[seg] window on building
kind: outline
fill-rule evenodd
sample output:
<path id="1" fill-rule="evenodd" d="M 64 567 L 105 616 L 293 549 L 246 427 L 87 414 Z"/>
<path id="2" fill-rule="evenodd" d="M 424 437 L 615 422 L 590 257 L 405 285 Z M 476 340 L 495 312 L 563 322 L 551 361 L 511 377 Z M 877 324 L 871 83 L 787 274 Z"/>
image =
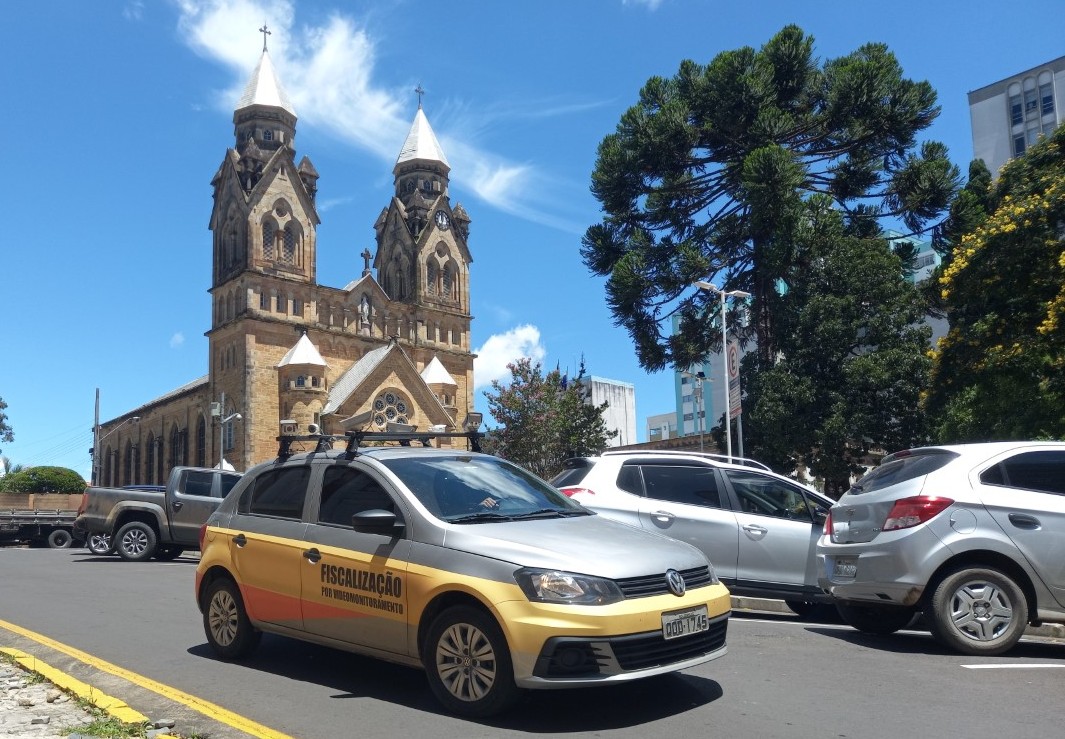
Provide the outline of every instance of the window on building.
<path id="1" fill-rule="evenodd" d="M 291 264 L 295 262 L 296 244 L 296 235 L 291 223 L 285 227 L 283 238 L 283 244 L 282 248 L 281 261 L 285 263 Z"/>
<path id="2" fill-rule="evenodd" d="M 1011 95 L 1009 101 L 1011 125 L 1017 125 L 1023 123 L 1023 116 L 1022 101 L 1020 95 Z"/>
<path id="3" fill-rule="evenodd" d="M 1015 135 L 1013 139 L 1013 156 L 1021 156 L 1026 150 L 1025 137 L 1022 133 L 1021 135 Z"/>
<path id="4" fill-rule="evenodd" d="M 1035 89 L 1028 89 L 1024 91 L 1024 104 L 1026 116 L 1035 112 L 1038 106 L 1037 93 Z"/>
<path id="5" fill-rule="evenodd" d="M 1050 115 L 1054 113 L 1054 102 L 1052 86 L 1049 82 L 1039 86 L 1039 95 L 1041 106 L 1041 115 Z"/>
<path id="6" fill-rule="evenodd" d="M 274 132 L 269 129 L 264 129 L 263 134 L 263 141 L 272 141 L 274 137 Z"/>
<path id="7" fill-rule="evenodd" d="M 276 235 L 276 224 L 271 220 L 267 220 L 263 225 L 263 255 L 264 259 L 274 259 L 274 251 Z"/>
<path id="8" fill-rule="evenodd" d="M 292 306 L 293 315 L 298 316 L 303 316 L 303 301 L 299 299 L 293 299 Z"/>
<path id="9" fill-rule="evenodd" d="M 305 376 L 301 375 L 296 378 L 296 387 L 302 388 L 306 386 L 306 380 Z"/>

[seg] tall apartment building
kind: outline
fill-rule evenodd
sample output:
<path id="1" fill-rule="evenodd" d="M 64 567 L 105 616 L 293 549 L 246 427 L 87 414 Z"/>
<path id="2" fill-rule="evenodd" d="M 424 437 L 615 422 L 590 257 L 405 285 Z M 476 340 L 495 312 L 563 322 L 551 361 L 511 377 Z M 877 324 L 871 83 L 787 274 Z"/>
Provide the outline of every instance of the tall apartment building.
<path id="1" fill-rule="evenodd" d="M 1065 97 L 1065 56 L 968 93 L 973 142 L 974 158 L 982 159 L 995 177 L 1008 160 L 1022 154 L 1042 136 L 1049 135 L 1063 121 L 1062 102 Z"/>

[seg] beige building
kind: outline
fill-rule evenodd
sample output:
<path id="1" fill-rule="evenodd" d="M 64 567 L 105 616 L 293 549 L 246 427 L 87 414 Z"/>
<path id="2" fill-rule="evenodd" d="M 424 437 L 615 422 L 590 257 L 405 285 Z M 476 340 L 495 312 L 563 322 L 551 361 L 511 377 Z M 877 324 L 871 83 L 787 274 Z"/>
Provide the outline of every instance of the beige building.
<path id="1" fill-rule="evenodd" d="M 382 429 L 390 422 L 413 424 L 423 430 L 433 426 L 458 427 L 473 406 L 473 355 L 470 349 L 469 218 L 462 206 L 449 200 L 449 164 L 420 105 L 394 167 L 394 189 L 375 224 L 376 251 L 362 250 L 363 272 L 342 288 L 318 285 L 316 272 L 318 211 L 315 206 L 319 175 L 308 157 L 296 158 L 295 139 L 297 117 L 265 51 L 233 113 L 235 140 L 212 179 L 214 194 L 209 226 L 212 236 L 212 324 L 209 329 L 208 374 L 98 426 L 95 471 L 98 484 L 162 484 L 174 465 L 217 466 L 221 457 L 239 471 L 276 456 L 280 429 L 301 433 L 342 431 L 341 420 L 367 413 L 367 429 Z"/>

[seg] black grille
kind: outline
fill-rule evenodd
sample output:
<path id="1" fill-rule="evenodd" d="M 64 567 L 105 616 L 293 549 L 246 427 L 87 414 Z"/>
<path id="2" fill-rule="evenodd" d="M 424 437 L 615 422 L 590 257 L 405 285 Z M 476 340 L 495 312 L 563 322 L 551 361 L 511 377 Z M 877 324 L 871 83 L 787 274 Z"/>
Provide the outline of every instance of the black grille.
<path id="1" fill-rule="evenodd" d="M 659 595 L 671 592 L 668 586 L 665 573 L 621 579 L 615 581 L 626 598 L 635 598 Z M 691 589 L 703 586 L 711 583 L 710 569 L 706 566 L 679 571 L 684 580 L 686 589 Z"/>
<path id="2" fill-rule="evenodd" d="M 660 633 L 636 635 L 611 639 L 610 643 L 620 666 L 627 671 L 636 670 L 671 664 L 719 649 L 725 645 L 728 620 L 727 616 L 711 622 L 709 630 L 701 633 L 669 640 L 665 640 Z"/>
<path id="3" fill-rule="evenodd" d="M 547 678 L 587 678 L 670 665 L 713 652 L 725 646 L 728 618 L 727 614 L 710 622 L 709 631 L 665 641 L 660 632 L 596 639 L 557 638 L 548 640 L 537 661 L 533 674 Z"/>

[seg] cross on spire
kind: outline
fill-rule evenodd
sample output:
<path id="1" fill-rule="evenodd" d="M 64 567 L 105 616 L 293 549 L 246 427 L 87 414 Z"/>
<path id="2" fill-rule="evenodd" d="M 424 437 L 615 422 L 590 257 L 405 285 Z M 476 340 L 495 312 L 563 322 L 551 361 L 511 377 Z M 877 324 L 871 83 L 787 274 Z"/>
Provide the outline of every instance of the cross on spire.
<path id="1" fill-rule="evenodd" d="M 268 29 L 267 25 L 265 23 L 258 31 L 264 35 L 264 42 L 263 53 L 267 52 L 267 36 L 273 34 Z"/>
<path id="2" fill-rule="evenodd" d="M 413 90 L 418 96 L 418 108 L 421 109 L 422 107 L 422 97 L 425 93 L 425 91 L 422 87 L 420 82 L 417 87 Z"/>

